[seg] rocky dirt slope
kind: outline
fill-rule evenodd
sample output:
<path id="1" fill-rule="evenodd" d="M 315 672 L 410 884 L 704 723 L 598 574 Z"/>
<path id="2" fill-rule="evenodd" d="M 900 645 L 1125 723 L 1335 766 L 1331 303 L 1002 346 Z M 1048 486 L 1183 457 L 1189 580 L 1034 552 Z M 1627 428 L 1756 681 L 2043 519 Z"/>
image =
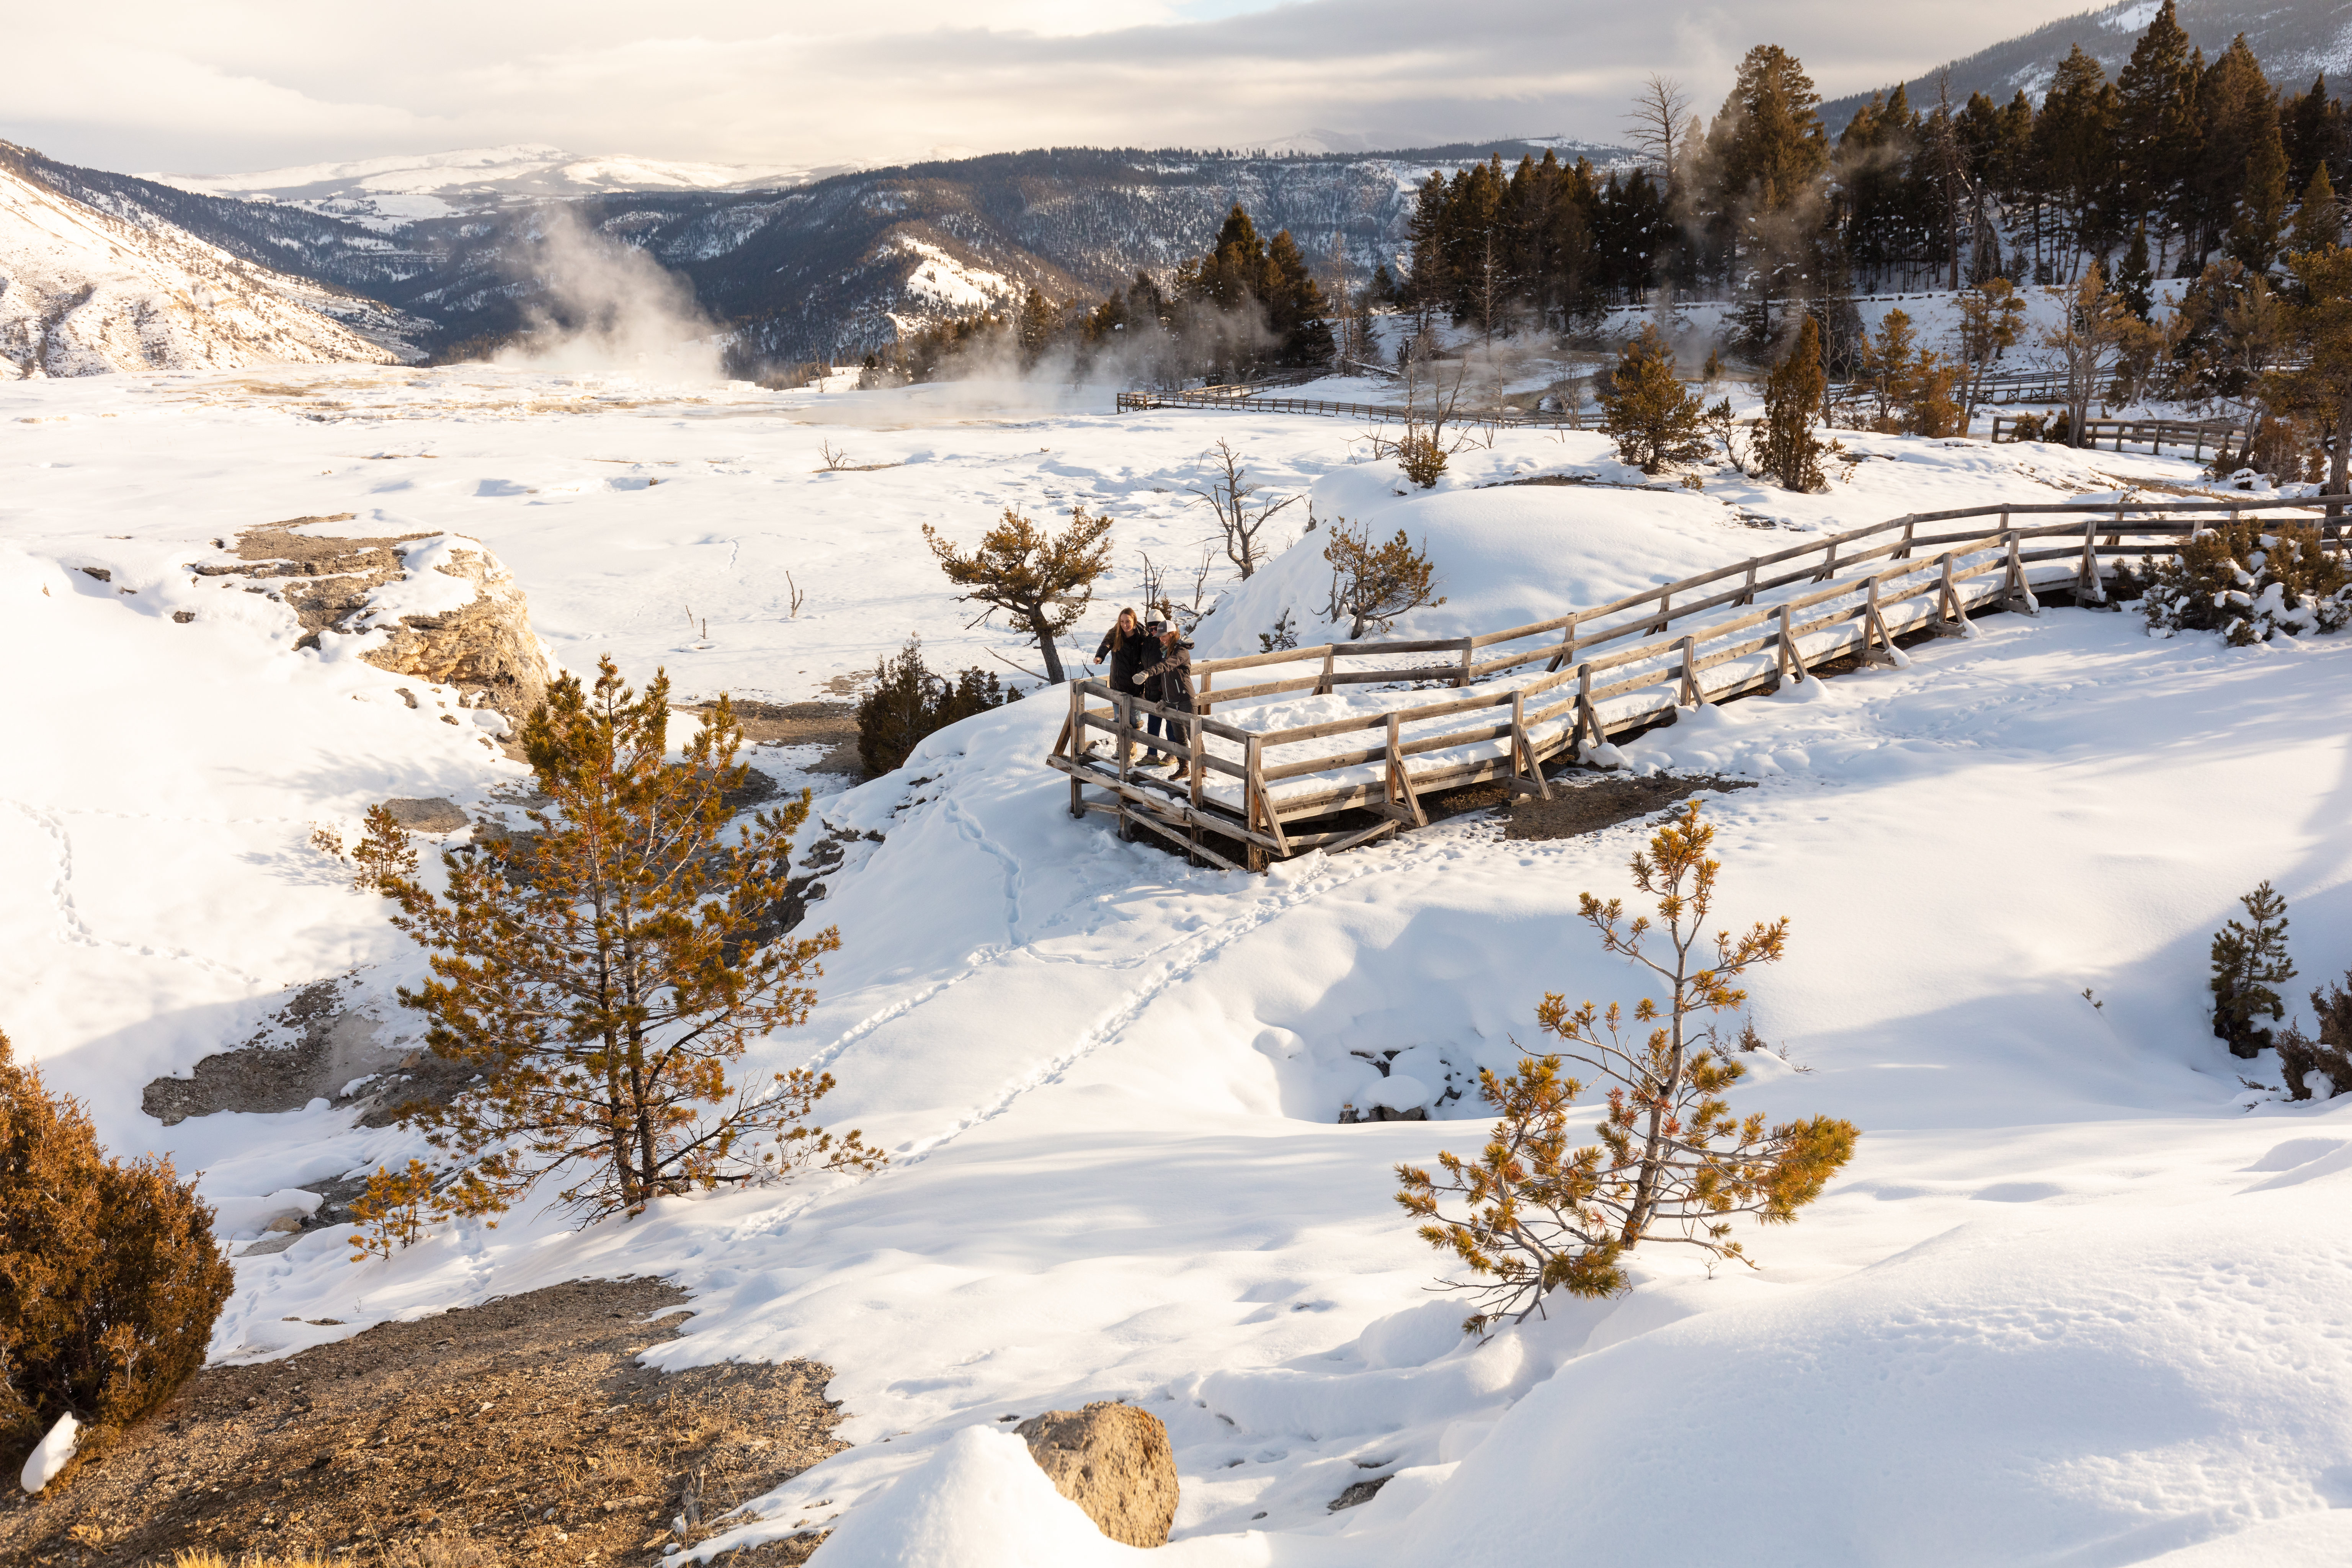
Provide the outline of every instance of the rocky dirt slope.
<path id="1" fill-rule="evenodd" d="M 409 1322 L 379 1324 L 358 1336 L 263 1365 L 207 1367 L 161 1411 L 49 1495 L 31 1499 L 11 1486 L 0 1499 L 0 1562 L 35 1568 L 149 1568 L 189 1548 L 276 1556 L 322 1551 L 358 1565 L 380 1563 L 394 1546 L 437 1546 L 446 1560 L 552 1564 L 650 1561 L 664 1545 L 703 1540 L 719 1516 L 844 1447 L 830 1435 L 841 1413 L 823 1397 L 830 1370 L 809 1362 L 714 1366 L 667 1376 L 635 1364 L 646 1347 L 675 1336 L 684 1293 L 656 1280 L 577 1281 Z M 816 1543 L 814 1529 L 736 1562 L 797 1563 Z"/>

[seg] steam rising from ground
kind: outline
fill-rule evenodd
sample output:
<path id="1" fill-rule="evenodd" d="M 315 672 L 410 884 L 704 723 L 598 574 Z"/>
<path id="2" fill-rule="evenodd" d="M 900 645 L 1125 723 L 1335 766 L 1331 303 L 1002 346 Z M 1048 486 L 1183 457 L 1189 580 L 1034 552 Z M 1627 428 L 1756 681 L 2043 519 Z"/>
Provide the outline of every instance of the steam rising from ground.
<path id="1" fill-rule="evenodd" d="M 620 243 L 582 223 L 570 207 L 545 207 L 538 239 L 514 257 L 513 275 L 538 281 L 541 290 L 525 308 L 523 336 L 493 356 L 501 366 L 573 372 L 621 371 L 676 381 L 712 382 L 724 379 L 715 326 L 698 305 L 689 284 L 642 249 Z"/>

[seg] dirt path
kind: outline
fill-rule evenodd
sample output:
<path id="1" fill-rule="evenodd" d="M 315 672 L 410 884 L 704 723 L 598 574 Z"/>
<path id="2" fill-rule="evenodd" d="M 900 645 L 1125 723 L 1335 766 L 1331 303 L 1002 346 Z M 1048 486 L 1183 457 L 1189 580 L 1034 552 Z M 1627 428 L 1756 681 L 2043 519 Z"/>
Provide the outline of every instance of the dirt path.
<path id="1" fill-rule="evenodd" d="M 704 1524 L 844 1447 L 830 1435 L 841 1414 L 822 1396 L 831 1371 L 814 1363 L 713 1366 L 668 1376 L 634 1364 L 646 1347 L 674 1337 L 684 1292 L 656 1280 L 572 1282 L 408 1323 L 378 1325 L 352 1339 L 264 1365 L 207 1368 L 160 1413 L 75 1477 L 59 1496 L 31 1499 L 11 1486 L 0 1504 L 0 1563 L 51 1568 L 145 1568 L 194 1545 L 224 1553 L 320 1552 L 369 1565 L 396 1546 L 441 1546 L 440 1558 L 490 1565 L 651 1563 L 667 1542 L 704 1539 Z M 730 1562 L 796 1564 L 815 1544 L 806 1535 Z"/>

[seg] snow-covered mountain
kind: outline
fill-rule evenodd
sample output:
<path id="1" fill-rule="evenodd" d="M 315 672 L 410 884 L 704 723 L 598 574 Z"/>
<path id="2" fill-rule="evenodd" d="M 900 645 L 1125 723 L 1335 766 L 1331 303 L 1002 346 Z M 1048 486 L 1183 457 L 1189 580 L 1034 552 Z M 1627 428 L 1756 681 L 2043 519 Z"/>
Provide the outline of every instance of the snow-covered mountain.
<path id="1" fill-rule="evenodd" d="M 150 226 L 112 216 L 33 181 L 0 158 L 0 379 L 144 369 L 232 369 L 269 363 L 395 363 L 404 356 L 361 331 L 394 336 L 404 319 L 376 303 L 251 263 L 160 221 Z"/>
<path id="2" fill-rule="evenodd" d="M 943 159 L 848 173 L 576 158 L 553 147 L 524 146 L 309 166 L 220 178 L 131 176 L 63 164 L 26 149 L 7 149 L 28 179 L 139 226 L 173 225 L 237 258 L 363 294 L 417 318 L 438 347 L 499 339 L 545 310 L 549 292 L 546 207 L 560 201 L 584 229 L 646 253 L 688 280 L 702 310 L 731 327 L 751 358 L 791 361 L 864 353 L 931 321 L 1016 301 L 1032 286 L 1064 302 L 1123 284 L 1139 266 L 1162 270 L 1202 250 L 1237 202 L 1268 232 L 1286 230 L 1319 266 L 1339 248 L 1359 279 L 1402 256 L 1414 185 L 1432 170 L 1551 153 L 1608 166 L 1631 158 L 1625 150 L 1547 137 L 1388 152 L 1228 152 L 1057 149 Z"/>
<path id="3" fill-rule="evenodd" d="M 278 203 L 386 230 L 424 219 L 526 202 L 635 191 L 725 191 L 795 186 L 852 166 L 735 165 L 667 161 L 624 154 L 582 156 L 551 145 L 527 143 L 296 166 L 241 174 L 203 175 L 157 173 L 140 176 L 191 193 Z"/>
<path id="4" fill-rule="evenodd" d="M 2352 5 L 2341 0 L 2177 0 L 2177 20 L 2210 61 L 2242 32 L 2274 87 L 2300 91 L 2322 72 L 2337 80 L 2352 70 Z M 2161 0 L 2116 0 L 2111 4 L 2061 19 L 1939 68 L 1948 72 L 1950 91 L 1956 105 L 1979 90 L 2003 103 L 2021 89 L 2037 101 L 2070 49 L 2078 44 L 2114 78 L 2159 7 Z M 1833 134 L 1869 97 L 1864 92 L 1826 103 L 1821 113 Z M 1913 105 L 1934 103 L 1939 70 L 1928 70 L 1905 84 Z"/>

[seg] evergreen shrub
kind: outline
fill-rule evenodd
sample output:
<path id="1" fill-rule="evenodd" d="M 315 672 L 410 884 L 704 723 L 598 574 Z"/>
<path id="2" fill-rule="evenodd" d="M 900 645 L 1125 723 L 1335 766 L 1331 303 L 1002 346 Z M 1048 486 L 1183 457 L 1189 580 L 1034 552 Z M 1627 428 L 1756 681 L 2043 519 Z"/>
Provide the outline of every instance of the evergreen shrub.
<path id="1" fill-rule="evenodd" d="M 911 637 L 899 654 L 877 664 L 874 684 L 859 704 L 857 714 L 859 758 L 869 778 L 901 767 L 917 743 L 937 730 L 1017 698 L 1017 689 L 1008 693 L 994 674 L 969 667 L 950 681 L 929 670 L 922 658 L 919 637 Z"/>
<path id="2" fill-rule="evenodd" d="M 16 1064 L 5 1035 L 0 1035 L 0 1464 L 10 1478 L 60 1416 L 72 1415 L 82 1429 L 75 1463 L 102 1450 L 121 1430 L 151 1413 L 202 1365 L 213 1327 L 234 1286 L 233 1271 L 211 1236 L 212 1213 L 166 1160 L 151 1155 L 129 1162 L 105 1157 L 85 1110 L 69 1097 L 49 1095 L 32 1064 Z"/>
<path id="3" fill-rule="evenodd" d="M 2169 636 L 2183 630 L 2219 631 L 2232 647 L 2265 642 L 2278 633 L 2305 634 L 2334 632 L 2352 621 L 2352 593 L 2342 557 L 2324 552 L 2316 524 L 2242 519 L 2224 522 L 2188 538 L 2179 556 L 2152 561 L 2145 574 L 2126 574 L 2119 596 L 2137 595 L 2149 630 Z"/>

